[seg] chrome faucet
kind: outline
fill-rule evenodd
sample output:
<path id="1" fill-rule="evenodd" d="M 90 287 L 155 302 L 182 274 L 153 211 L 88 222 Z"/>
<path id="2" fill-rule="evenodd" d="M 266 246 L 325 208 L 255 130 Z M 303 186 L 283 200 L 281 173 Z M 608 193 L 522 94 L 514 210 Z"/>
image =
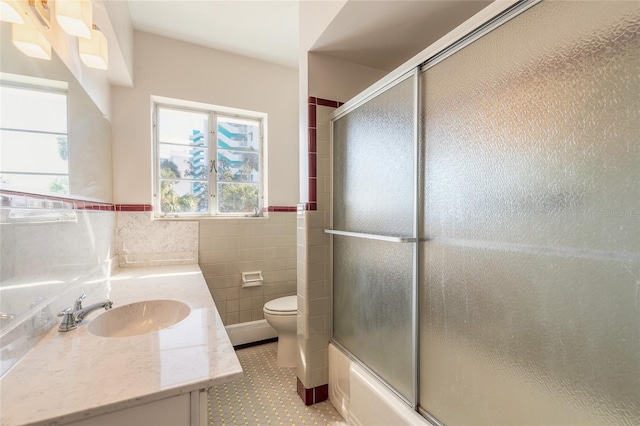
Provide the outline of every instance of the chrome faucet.
<path id="1" fill-rule="evenodd" d="M 57 315 L 63 318 L 57 331 L 64 332 L 69 331 L 77 328 L 77 325 L 90 313 L 98 309 L 104 308 L 106 310 L 111 309 L 113 304 L 112 300 L 107 300 L 90 305 L 86 307 L 82 307 L 82 301 L 86 298 L 86 294 L 82 294 L 74 303 L 74 308 L 68 307 Z"/>

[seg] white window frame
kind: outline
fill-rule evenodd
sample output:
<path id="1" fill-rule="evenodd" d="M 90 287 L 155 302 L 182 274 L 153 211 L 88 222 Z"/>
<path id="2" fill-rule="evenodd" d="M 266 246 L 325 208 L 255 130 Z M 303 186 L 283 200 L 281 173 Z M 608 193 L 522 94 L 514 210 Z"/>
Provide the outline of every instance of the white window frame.
<path id="1" fill-rule="evenodd" d="M 262 217 L 266 201 L 267 163 L 266 159 L 267 133 L 267 117 L 266 113 L 168 98 L 152 96 L 152 118 L 153 172 L 153 215 L 155 219 L 231 218 Z M 160 182 L 160 152 L 159 145 L 167 143 L 159 141 L 158 112 L 160 108 L 180 111 L 200 113 L 208 115 L 209 133 L 208 137 L 209 169 L 207 181 L 208 187 L 208 212 L 185 212 L 165 213 L 161 211 Z M 227 213 L 218 211 L 218 203 L 217 152 L 218 148 L 217 135 L 217 116 L 258 121 L 260 125 L 260 139 L 257 153 L 259 157 L 259 172 L 260 176 L 258 202 L 258 211 L 250 213 L 244 212 Z"/>

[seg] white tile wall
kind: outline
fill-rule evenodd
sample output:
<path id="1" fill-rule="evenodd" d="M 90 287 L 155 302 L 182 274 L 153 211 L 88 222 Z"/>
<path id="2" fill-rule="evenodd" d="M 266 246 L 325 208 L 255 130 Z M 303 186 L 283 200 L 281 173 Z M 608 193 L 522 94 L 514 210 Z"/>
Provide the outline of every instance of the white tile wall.
<path id="1" fill-rule="evenodd" d="M 268 218 L 216 219 L 201 220 L 199 235 L 199 263 L 224 323 L 227 325 L 263 319 L 263 305 L 273 299 L 296 294 L 296 213 L 269 213 Z M 264 283 L 261 287 L 242 288 L 241 272 L 262 271 Z"/>
<path id="2" fill-rule="evenodd" d="M 323 231 L 329 227 L 331 193 L 330 176 L 330 117 L 335 108 L 320 106 L 316 106 L 317 187 L 317 211 L 299 211 L 297 215 L 297 253 L 298 275 L 297 288 L 299 313 L 298 318 L 298 351 L 299 357 L 297 375 L 307 390 L 328 383 L 328 358 L 327 351 L 331 330 L 330 252 L 329 236 Z"/>
<path id="3" fill-rule="evenodd" d="M 298 306 L 300 314 L 298 318 L 298 341 L 299 349 L 298 376 L 307 390 L 328 383 L 328 372 L 327 349 L 330 336 L 330 304 L 329 237 L 324 231 L 329 226 L 329 211 L 299 211 L 298 216 L 298 234 L 303 236 L 298 240 Z"/>

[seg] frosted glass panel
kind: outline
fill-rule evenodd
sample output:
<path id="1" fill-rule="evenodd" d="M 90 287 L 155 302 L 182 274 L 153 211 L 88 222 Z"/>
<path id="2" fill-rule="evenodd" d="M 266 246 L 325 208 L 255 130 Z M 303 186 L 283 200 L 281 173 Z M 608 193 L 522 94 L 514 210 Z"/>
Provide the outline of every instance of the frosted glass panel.
<path id="1" fill-rule="evenodd" d="M 414 112 L 415 86 L 413 78 L 408 78 L 334 122 L 334 136 L 333 140 L 334 162 L 333 227 L 340 230 L 396 236 L 413 236 L 414 176 Z"/>
<path id="2" fill-rule="evenodd" d="M 421 244 L 421 272 L 420 283 L 421 407 L 445 424 L 543 424 L 547 425 L 640 424 L 640 115 L 640 2 L 543 2 L 423 73 L 425 146 L 424 163 L 425 235 L 430 241 Z"/>
<path id="3" fill-rule="evenodd" d="M 334 278 L 333 306 L 334 312 L 334 339 L 357 357 L 409 400 L 412 385 L 411 342 L 411 297 L 413 262 L 413 243 L 395 243 L 340 236 L 333 236 Z"/>

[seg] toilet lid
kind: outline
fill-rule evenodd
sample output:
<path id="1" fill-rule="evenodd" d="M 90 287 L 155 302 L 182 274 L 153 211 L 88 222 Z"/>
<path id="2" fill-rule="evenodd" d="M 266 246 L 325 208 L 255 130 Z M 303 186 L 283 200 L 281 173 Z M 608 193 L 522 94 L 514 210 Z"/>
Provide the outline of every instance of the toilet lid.
<path id="1" fill-rule="evenodd" d="M 270 311 L 279 312 L 286 312 L 297 311 L 297 296 L 288 296 L 268 301 L 264 306 L 264 308 Z"/>

